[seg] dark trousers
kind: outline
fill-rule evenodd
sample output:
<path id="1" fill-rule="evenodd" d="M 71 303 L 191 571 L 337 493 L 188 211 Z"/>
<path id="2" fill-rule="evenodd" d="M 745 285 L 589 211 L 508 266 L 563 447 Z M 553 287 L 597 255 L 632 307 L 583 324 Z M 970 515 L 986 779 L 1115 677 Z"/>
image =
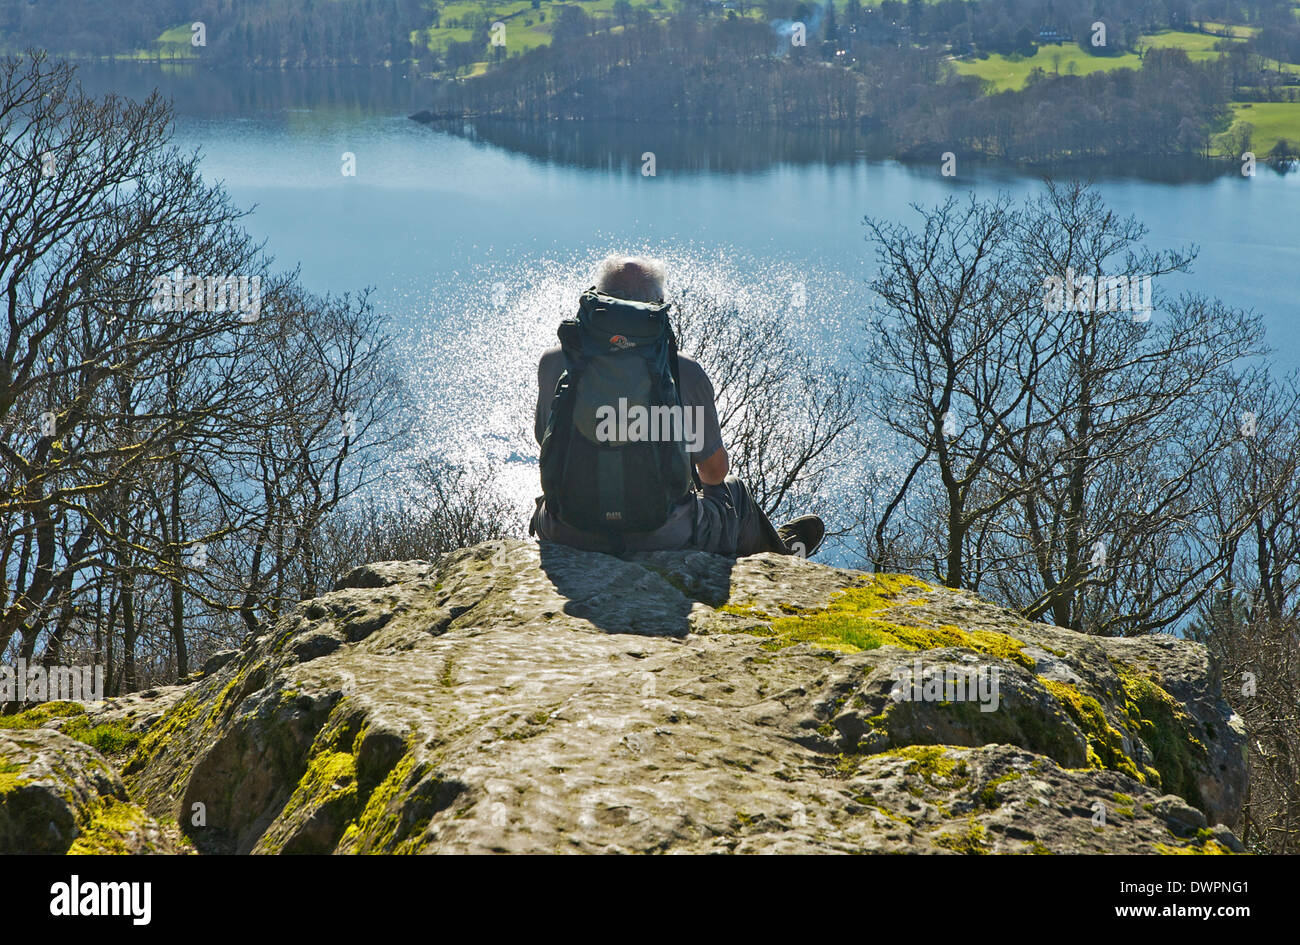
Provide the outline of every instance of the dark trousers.
<path id="1" fill-rule="evenodd" d="M 549 513 L 543 499 L 539 498 L 528 531 L 539 538 L 587 550 L 607 552 L 695 549 L 731 557 L 741 557 L 764 552 L 792 554 L 742 480 L 729 474 L 722 484 L 704 486 L 684 499 L 665 525 L 654 532 L 616 536 L 590 533 L 573 528 Z"/>
<path id="2" fill-rule="evenodd" d="M 733 475 L 728 475 L 722 484 L 716 485 L 704 485 L 702 493 L 697 493 L 699 505 L 696 534 L 691 547 L 733 557 L 741 557 L 764 552 L 791 553 L 779 536 L 776 530 L 743 481 Z"/>

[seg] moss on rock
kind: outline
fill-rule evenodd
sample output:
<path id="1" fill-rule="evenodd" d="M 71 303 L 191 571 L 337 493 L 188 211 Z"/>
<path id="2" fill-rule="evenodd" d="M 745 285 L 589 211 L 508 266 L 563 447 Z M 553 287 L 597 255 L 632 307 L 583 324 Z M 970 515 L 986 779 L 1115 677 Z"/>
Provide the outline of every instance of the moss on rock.
<path id="1" fill-rule="evenodd" d="M 904 758 L 910 762 L 905 770 L 908 774 L 918 776 L 929 786 L 953 789 L 965 786 L 969 779 L 969 771 L 966 761 L 962 758 L 950 757 L 951 746 L 931 745 L 915 745 L 887 750 L 883 755 Z"/>
<path id="2" fill-rule="evenodd" d="M 1140 738 L 1150 751 L 1158 778 L 1154 779 L 1163 790 L 1181 796 L 1194 806 L 1203 807 L 1204 801 L 1197 783 L 1197 772 L 1205 766 L 1207 755 L 1206 746 L 1193 734 L 1194 722 L 1183 708 L 1159 683 L 1158 678 L 1112 659 L 1112 664 L 1121 682 L 1124 712 L 1129 729 Z"/>
<path id="3" fill-rule="evenodd" d="M 891 645 L 914 651 L 950 647 L 964 648 L 1029 667 L 1034 666 L 1034 659 L 1023 652 L 1024 643 L 1008 635 L 988 630 L 964 630 L 952 625 L 930 626 L 918 622 L 906 623 L 886 618 L 885 612 L 917 602 L 917 598 L 904 598 L 905 590 L 930 591 L 931 585 L 907 575 L 872 575 L 864 584 L 837 592 L 823 609 L 783 607 L 784 616 L 771 617 L 749 605 L 726 605 L 720 610 L 734 615 L 760 618 L 768 621 L 767 626 L 747 627 L 735 631 L 770 637 L 764 648 L 776 650 L 806 642 L 836 652 L 859 652 Z"/>
<path id="4" fill-rule="evenodd" d="M 29 779 L 21 777 L 16 773 L 22 770 L 23 766 L 17 763 L 7 762 L 0 757 L 0 795 L 8 793 L 28 783 Z"/>
<path id="5" fill-rule="evenodd" d="M 1206 839 L 1198 842 L 1183 846 L 1160 843 L 1153 844 L 1155 852 L 1164 855 L 1232 855 L 1231 851 L 1214 839 Z"/>
<path id="6" fill-rule="evenodd" d="M 408 752 L 393 768 L 384 780 L 371 791 L 359 816 L 346 827 L 340 846 L 358 853 L 416 853 L 420 839 L 432 816 L 432 812 L 409 819 L 404 816 L 404 802 L 421 780 L 424 769 L 417 764 L 413 753 Z"/>
<path id="7" fill-rule="evenodd" d="M 1217 686 L 1190 643 L 1137 641 L 1123 645 L 1033 623 L 975 597 L 904 576 L 868 576 L 775 555 L 732 561 L 698 553 L 653 553 L 644 561 L 510 541 L 444 556 L 433 579 L 428 566 L 392 565 L 381 592 L 337 589 L 252 637 L 230 663 L 158 708 L 131 719 L 116 705 L 70 727 L 86 738 L 111 738 L 97 727 L 117 718 L 143 734 L 130 763 L 132 798 L 157 817 L 186 817 L 194 801 L 207 805 L 203 833 L 185 828 L 201 851 L 322 853 L 619 851 L 1075 853 L 1152 852 L 1155 845 L 1236 848 L 1229 831 L 1192 839 L 1200 822 L 1191 807 L 1154 789 L 1154 781 L 1198 777 L 1214 811 L 1230 810 L 1233 770 L 1199 763 L 1196 738 L 1213 753 L 1235 745 L 1235 730 L 1219 723 Z M 917 660 L 944 669 L 999 667 L 997 706 L 945 690 L 898 702 L 890 679 Z M 1087 812 L 1099 797 L 1119 806 L 1112 829 L 1096 833 Z M 301 659 L 293 634 L 326 636 L 338 645 Z M 1163 675 L 1113 670 L 1107 658 L 1119 656 Z M 1164 697 L 1186 699 L 1188 719 Z"/>
<path id="8" fill-rule="evenodd" d="M 64 733 L 94 748 L 105 755 L 119 755 L 134 749 L 142 737 L 122 722 L 109 722 L 96 725 L 87 717 L 77 717 L 61 726 Z"/>
<path id="9" fill-rule="evenodd" d="M 1003 785 L 1013 782 L 1021 778 L 1024 773 L 1020 771 L 1009 771 L 988 781 L 979 793 L 979 799 L 983 806 L 989 809 L 996 809 L 999 805 L 999 788 Z"/>
<path id="10" fill-rule="evenodd" d="M 85 714 L 86 709 L 81 703 L 66 701 L 45 702 L 21 713 L 6 716 L 0 715 L 0 728 L 14 730 L 40 728 L 52 719 L 72 717 Z"/>
<path id="11" fill-rule="evenodd" d="M 935 837 L 934 841 L 937 846 L 963 855 L 984 855 L 989 853 L 985 828 L 972 816 L 967 819 L 965 827 L 958 833 L 943 833 Z"/>
<path id="12" fill-rule="evenodd" d="M 155 824 L 147 813 L 136 804 L 114 798 L 107 798 L 90 813 L 88 822 L 81 826 L 80 833 L 67 851 L 68 855 L 117 855 L 155 852 L 155 845 L 147 838 Z"/>
<path id="13" fill-rule="evenodd" d="M 1039 677 L 1039 681 L 1063 706 L 1074 722 L 1083 731 L 1088 743 L 1088 761 L 1092 767 L 1122 772 L 1141 782 L 1146 783 L 1146 775 L 1139 771 L 1135 763 L 1124 750 L 1124 735 L 1110 724 L 1098 700 L 1082 693 L 1072 685 L 1055 680 Z"/>
<path id="14" fill-rule="evenodd" d="M 126 774 L 131 774 L 145 767 L 156 755 L 165 750 L 168 742 L 185 730 L 203 710 L 201 696 L 197 693 L 192 693 L 173 707 L 139 742 L 134 753 L 125 764 L 122 770 Z"/>

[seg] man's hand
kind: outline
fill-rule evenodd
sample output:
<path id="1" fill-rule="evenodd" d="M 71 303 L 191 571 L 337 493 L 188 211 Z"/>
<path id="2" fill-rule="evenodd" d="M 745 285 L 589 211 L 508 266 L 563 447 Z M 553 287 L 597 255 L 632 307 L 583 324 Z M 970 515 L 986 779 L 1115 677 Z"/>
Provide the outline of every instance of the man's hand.
<path id="1" fill-rule="evenodd" d="M 724 447 L 720 447 L 714 453 L 706 459 L 696 463 L 697 468 L 702 482 L 707 485 L 717 485 L 723 482 L 729 471 L 729 458 Z"/>

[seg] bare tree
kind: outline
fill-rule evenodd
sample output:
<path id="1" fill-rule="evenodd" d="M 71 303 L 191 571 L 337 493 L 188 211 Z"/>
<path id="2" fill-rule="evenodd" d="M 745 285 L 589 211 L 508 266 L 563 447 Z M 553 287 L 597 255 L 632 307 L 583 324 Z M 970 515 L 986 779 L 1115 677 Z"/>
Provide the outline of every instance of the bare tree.
<path id="1" fill-rule="evenodd" d="M 508 537 L 521 531 L 510 503 L 490 490 L 491 471 L 455 466 L 445 461 L 435 461 L 416 471 L 413 484 L 398 500 L 381 502 L 371 498 L 353 503 L 322 520 L 317 539 L 306 552 L 315 557 L 314 569 L 332 584 L 353 568 L 372 561 L 426 559 L 489 540 Z"/>
<path id="2" fill-rule="evenodd" d="M 864 355 L 871 387 L 866 409 L 899 440 L 902 474 L 876 509 L 865 538 L 878 568 L 896 546 L 886 540 L 900 516 L 912 523 L 943 522 L 936 555 L 923 548 L 903 555 L 912 567 L 924 567 L 927 556 L 935 574 L 949 587 L 964 587 L 969 579 L 971 531 L 1018 495 L 983 488 L 1009 433 L 1010 417 L 1027 402 L 1031 390 L 1017 374 L 1036 338 L 1026 319 L 1037 295 L 1020 280 L 1012 240 L 1017 217 L 1006 198 L 985 204 L 972 198 L 964 207 L 952 200 L 930 212 L 917 208 L 923 219 L 920 232 L 868 218 L 865 225 L 878 247 L 880 271 L 870 286 L 878 296 L 868 326 L 870 336 Z"/>
<path id="3" fill-rule="evenodd" d="M 133 390 L 156 373 L 179 344 L 228 335 L 239 330 L 238 312 L 226 311 L 196 320 L 181 308 L 166 311 L 153 304 L 154 279 L 222 247 L 227 261 L 249 262 L 257 255 L 235 224 L 239 217 L 222 192 L 201 181 L 196 158 L 181 156 L 168 146 L 170 114 L 156 96 L 139 105 L 110 97 L 100 104 L 81 96 L 66 65 L 49 65 L 40 53 L 0 61 L 0 161 L 6 185 L 0 195 L 0 289 L 8 324 L 0 357 L 0 460 L 6 487 L 0 506 L 6 591 L 0 607 L 0 651 L 17 632 L 27 650 L 61 597 L 71 592 L 83 571 L 122 558 L 121 509 L 134 479 L 164 454 L 167 444 L 205 421 L 205 411 L 194 406 L 174 412 L 134 408 Z"/>
<path id="4" fill-rule="evenodd" d="M 89 100 L 74 86 L 69 68 L 32 55 L 0 61 L 0 289 L 8 326 L 0 356 L 0 564 L 6 578 L 0 604 L 0 651 L 48 661 L 78 654 L 107 665 L 111 693 L 189 673 L 195 643 L 205 652 L 280 612 L 285 603 L 324 591 L 336 575 L 321 572 L 322 523 L 380 476 L 387 448 L 406 431 L 401 389 L 377 318 L 366 298 L 318 298 L 297 287 L 295 274 L 275 276 L 223 191 L 201 181 L 197 156 L 183 156 L 169 145 L 170 113 L 162 101 Z"/>
<path id="5" fill-rule="evenodd" d="M 847 371 L 802 352 L 790 327 L 790 312 L 748 310 L 696 288 L 687 287 L 674 298 L 678 315 L 676 328 L 680 345 L 702 364 L 714 387 L 720 423 L 736 475 L 744 480 L 769 516 L 780 517 L 797 512 L 826 511 L 832 499 L 831 478 L 856 467 L 853 434 L 858 415 L 858 391 Z"/>
<path id="6" fill-rule="evenodd" d="M 1186 635 L 1207 644 L 1221 670 L 1227 696 L 1247 723 L 1250 784 L 1243 817 L 1242 839 L 1259 853 L 1295 853 L 1300 845 L 1300 493 L 1300 385 L 1293 374 L 1277 383 L 1266 378 L 1254 386 L 1240 419 L 1240 435 L 1218 475 L 1206 484 L 1206 499 L 1220 521 L 1232 521 L 1246 514 L 1251 526 L 1225 543 L 1222 555 L 1227 565 L 1212 594 L 1203 602 Z"/>
<path id="7" fill-rule="evenodd" d="M 270 301 L 270 311 L 258 324 L 258 343 L 251 356 L 261 375 L 253 388 L 255 407 L 241 421 L 249 435 L 223 447 L 224 474 L 213 486 L 218 519 L 233 536 L 212 553 L 222 562 L 217 574 L 238 576 L 241 616 L 248 630 L 277 616 L 283 606 L 329 589 L 309 556 L 302 557 L 325 517 L 377 480 L 384 469 L 376 460 L 406 433 L 399 379 L 388 356 L 389 342 L 367 297 L 318 299 L 298 289 L 288 289 Z"/>
<path id="8" fill-rule="evenodd" d="M 1216 302 L 1189 296 L 1166 303 L 1157 289 L 1160 277 L 1189 266 L 1191 255 L 1146 251 L 1142 226 L 1111 213 L 1089 186 L 1048 184 L 1045 195 L 1014 211 L 1005 199 L 924 211 L 922 232 L 867 221 L 882 262 L 873 287 L 880 299 L 866 356 L 875 387 L 868 405 L 902 443 L 901 467 L 886 498 L 871 503 L 866 544 L 877 568 L 886 562 L 930 566 L 947 585 L 981 590 L 1035 618 L 1097 633 L 1141 633 L 1183 622 L 1223 569 L 1222 545 L 1248 526 L 1245 514 L 1217 524 L 1201 490 L 1234 443 L 1236 406 L 1249 386 L 1241 366 L 1262 348 L 1259 319 Z"/>

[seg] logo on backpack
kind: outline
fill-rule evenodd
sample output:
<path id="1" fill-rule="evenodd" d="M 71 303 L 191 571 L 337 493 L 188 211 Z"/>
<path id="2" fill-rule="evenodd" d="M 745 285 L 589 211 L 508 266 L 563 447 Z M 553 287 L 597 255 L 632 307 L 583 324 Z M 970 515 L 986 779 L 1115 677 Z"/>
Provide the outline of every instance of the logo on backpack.
<path id="1" fill-rule="evenodd" d="M 610 344 L 617 348 L 624 349 L 635 347 L 635 343 L 630 341 L 624 335 L 615 335 L 610 338 Z"/>

